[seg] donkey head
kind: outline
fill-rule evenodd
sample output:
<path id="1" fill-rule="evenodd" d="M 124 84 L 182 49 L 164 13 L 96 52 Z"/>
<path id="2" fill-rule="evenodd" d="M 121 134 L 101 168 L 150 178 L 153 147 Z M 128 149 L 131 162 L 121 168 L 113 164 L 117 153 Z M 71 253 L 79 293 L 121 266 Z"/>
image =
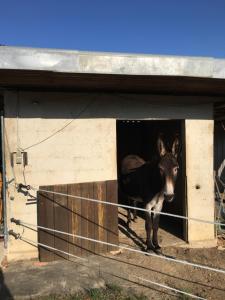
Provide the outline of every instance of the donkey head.
<path id="1" fill-rule="evenodd" d="M 177 136 L 176 135 L 173 141 L 171 149 L 167 149 L 162 138 L 162 134 L 158 137 L 158 141 L 157 143 L 158 147 L 158 151 L 160 156 L 159 164 L 158 165 L 161 177 L 162 177 L 164 184 L 163 191 L 164 195 L 164 199 L 169 202 L 170 202 L 174 199 L 174 195 L 175 185 L 179 167 L 177 159 L 179 150 L 179 140 Z"/>

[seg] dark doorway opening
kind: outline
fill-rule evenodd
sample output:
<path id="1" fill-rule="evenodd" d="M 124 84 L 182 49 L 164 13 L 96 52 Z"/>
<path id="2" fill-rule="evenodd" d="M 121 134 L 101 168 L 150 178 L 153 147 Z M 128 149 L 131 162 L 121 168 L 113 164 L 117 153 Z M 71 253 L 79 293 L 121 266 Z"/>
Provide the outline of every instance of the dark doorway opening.
<path id="1" fill-rule="evenodd" d="M 142 157 L 145 161 L 149 161 L 158 154 L 157 151 L 157 138 L 160 133 L 164 134 L 166 144 L 169 145 L 173 140 L 175 134 L 178 134 L 181 147 L 180 153 L 178 158 L 179 166 L 179 174 L 177 180 L 175 192 L 176 195 L 172 203 L 168 203 L 164 202 L 163 209 L 162 211 L 179 215 L 186 215 L 185 179 L 185 151 L 184 120 L 119 120 L 117 122 L 117 165 L 118 179 L 120 176 L 120 171 L 122 159 L 129 154 L 133 154 Z M 160 216 L 160 228 L 183 240 L 187 240 L 186 236 L 187 228 L 186 222 L 181 219 L 167 216 Z M 118 200 L 121 204 L 127 202 L 121 194 L 119 188 Z M 137 214 L 139 218 L 144 220 L 144 215 L 140 210 Z M 121 220 L 119 216 L 119 220 L 125 227 L 125 219 Z M 142 207 L 140 203 L 138 206 Z M 141 226 L 143 227 L 143 221 Z M 123 227 L 121 230 L 125 230 Z"/>

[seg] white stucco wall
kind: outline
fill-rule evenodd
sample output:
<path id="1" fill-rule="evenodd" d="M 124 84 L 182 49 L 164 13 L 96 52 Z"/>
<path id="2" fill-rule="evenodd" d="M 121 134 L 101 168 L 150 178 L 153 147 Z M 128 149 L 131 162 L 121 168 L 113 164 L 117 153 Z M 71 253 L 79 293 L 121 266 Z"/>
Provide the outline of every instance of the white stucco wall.
<path id="1" fill-rule="evenodd" d="M 186 136 L 186 158 L 187 194 L 188 204 L 187 211 L 189 217 L 202 219 L 203 220 L 214 220 L 214 191 L 213 168 L 213 140 L 214 124 L 212 120 L 185 120 Z M 209 240 L 214 238 L 214 226 L 210 224 L 202 223 L 194 221 L 189 221 L 188 228 L 188 236 L 189 242 Z"/>
<path id="2" fill-rule="evenodd" d="M 15 174 L 17 182 L 25 182 L 36 187 L 43 185 L 84 182 L 117 179 L 116 152 L 116 119 L 186 119 L 186 134 L 188 142 L 186 149 L 187 160 L 188 212 L 191 216 L 198 216 L 196 203 L 203 202 L 208 204 L 199 216 L 213 220 L 214 208 L 213 197 L 212 156 L 205 160 L 201 158 L 201 163 L 198 168 L 193 163 L 193 157 L 198 156 L 204 146 L 208 149 L 208 155 L 212 155 L 212 106 L 209 98 L 199 97 L 182 97 L 143 95 L 96 94 L 35 92 L 17 92 L 11 91 L 5 93 L 4 101 L 5 106 L 6 157 L 7 181 L 11 180 Z M 28 229 L 23 230 L 8 220 L 12 217 L 36 224 L 36 204 L 27 205 L 27 197 L 17 193 L 12 182 L 8 188 L 7 199 L 8 222 L 10 229 L 14 228 L 16 232 L 22 232 L 23 236 L 36 242 L 37 238 L 36 232 Z M 24 259 L 38 256 L 37 249 L 21 241 L 9 238 L 8 259 Z M 13 171 L 10 165 L 10 152 L 15 152 L 19 146 L 28 153 L 28 166 L 24 167 L 16 164 Z M 213 239 L 213 226 L 209 227 L 202 236 L 202 228 L 190 224 L 188 234 L 190 240 L 205 239 Z M 196 147 L 196 141 L 199 136 L 204 138 L 203 144 L 198 150 Z M 200 192 L 195 190 L 194 185 L 200 182 L 202 186 Z M 211 128 L 204 131 L 205 126 Z M 208 181 L 208 185 L 202 183 Z"/>

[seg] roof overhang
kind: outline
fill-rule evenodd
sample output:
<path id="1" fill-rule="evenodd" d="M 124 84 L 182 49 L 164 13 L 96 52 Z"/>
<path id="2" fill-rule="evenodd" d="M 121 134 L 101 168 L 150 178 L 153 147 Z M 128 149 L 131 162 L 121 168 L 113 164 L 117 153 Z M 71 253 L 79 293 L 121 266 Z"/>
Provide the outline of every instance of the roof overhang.
<path id="1" fill-rule="evenodd" d="M 41 89 L 53 89 L 81 91 L 99 91 L 122 92 L 150 93 L 171 94 L 187 94 L 202 95 L 225 96 L 225 59 L 219 59 L 208 57 L 191 57 L 169 56 L 146 55 L 114 53 L 103 53 L 45 49 L 25 48 L 0 46 L 0 88 Z"/>
<path id="2" fill-rule="evenodd" d="M 45 71 L 4 69 L 6 70 L 0 70 L 0 87 L 4 88 L 33 89 L 54 90 L 85 91 L 121 92 L 134 93 L 145 93 L 168 94 L 206 95 L 207 96 L 225 96 L 225 80 L 221 79 L 200 78 L 192 77 L 170 76 L 148 75 L 126 75 L 104 74 L 72 73 L 68 73 Z"/>

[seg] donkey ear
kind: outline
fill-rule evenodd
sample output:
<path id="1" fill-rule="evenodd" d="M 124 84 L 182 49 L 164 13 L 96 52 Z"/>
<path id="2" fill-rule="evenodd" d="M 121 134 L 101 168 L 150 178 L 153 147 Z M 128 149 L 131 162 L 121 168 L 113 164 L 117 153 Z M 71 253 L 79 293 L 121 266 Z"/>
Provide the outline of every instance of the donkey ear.
<path id="1" fill-rule="evenodd" d="M 177 159 L 178 156 L 180 145 L 179 141 L 178 136 L 176 136 L 172 146 L 172 153 Z"/>
<path id="2" fill-rule="evenodd" d="M 162 135 L 161 134 L 158 138 L 157 144 L 158 148 L 158 150 L 160 157 L 164 156 L 166 153 L 166 149 L 164 143 L 162 139 Z"/>

